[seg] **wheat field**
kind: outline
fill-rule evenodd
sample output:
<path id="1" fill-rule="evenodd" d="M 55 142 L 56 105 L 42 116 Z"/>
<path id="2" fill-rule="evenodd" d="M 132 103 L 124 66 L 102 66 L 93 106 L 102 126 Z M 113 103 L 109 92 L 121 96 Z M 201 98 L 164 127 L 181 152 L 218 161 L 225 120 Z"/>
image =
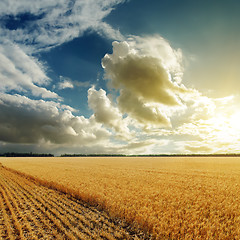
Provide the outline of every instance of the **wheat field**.
<path id="1" fill-rule="evenodd" d="M 91 239 L 144 239 L 149 237 L 140 232 L 135 232 L 126 224 L 116 219 L 112 219 L 105 213 L 80 201 L 79 201 L 57 191 L 49 189 L 29 180 L 22 176 L 0 167 L 0 239 L 23 239 L 27 240 L 36 239 L 80 239 L 84 240 Z"/>
<path id="2" fill-rule="evenodd" d="M 152 239 L 240 239 L 240 158 L 222 157 L 182 157 L 160 158 L 156 157 L 148 158 L 143 157 L 127 158 L 120 157 L 110 158 L 98 158 L 0 158 L 3 165 L 32 176 L 40 180 L 41 184 L 66 192 L 100 209 L 104 209 L 113 218 L 119 218 L 133 225 L 138 226 L 146 233 L 150 233 Z M 143 239 L 148 239 L 149 235 L 145 235 Z"/>

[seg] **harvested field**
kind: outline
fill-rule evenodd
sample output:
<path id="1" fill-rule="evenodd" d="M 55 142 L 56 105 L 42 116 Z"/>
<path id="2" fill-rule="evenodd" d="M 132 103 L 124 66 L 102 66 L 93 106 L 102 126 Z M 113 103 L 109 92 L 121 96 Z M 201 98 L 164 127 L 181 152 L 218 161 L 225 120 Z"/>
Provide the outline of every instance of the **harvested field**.
<path id="1" fill-rule="evenodd" d="M 137 158 L 105 158 L 0 158 L 3 165 L 31 175 L 39 179 L 45 184 L 71 194 L 91 204 L 103 208 L 113 217 L 119 217 L 130 223 L 137 224 L 144 230 L 150 232 L 153 238 L 160 239 L 240 239 L 240 158 L 221 157 L 157 158 L 147 158 L 143 157 Z"/>
<path id="2" fill-rule="evenodd" d="M 8 170 L 0 166 L 0 239 L 24 239 L 28 240 L 33 239 L 94 239 L 144 239 L 148 238 L 140 232 L 136 233 L 127 225 L 119 221 L 109 218 L 107 214 L 94 208 L 89 206 L 85 203 L 79 201 L 57 191 L 51 190 Z"/>

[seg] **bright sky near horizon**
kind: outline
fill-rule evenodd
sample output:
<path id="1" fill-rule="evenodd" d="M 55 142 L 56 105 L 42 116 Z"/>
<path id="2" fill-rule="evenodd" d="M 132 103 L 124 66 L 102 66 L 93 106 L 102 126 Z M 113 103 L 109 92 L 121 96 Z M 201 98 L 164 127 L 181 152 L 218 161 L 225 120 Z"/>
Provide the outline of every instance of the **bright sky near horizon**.
<path id="1" fill-rule="evenodd" d="M 190 153 L 240 153 L 240 38 L 240 1 L 234 0 L 181 0 L 87 0 L 58 0 L 2 0 L 0 4 L 0 153 L 12 151 L 17 152 L 31 152 L 60 154 L 65 153 L 153 154 Z"/>

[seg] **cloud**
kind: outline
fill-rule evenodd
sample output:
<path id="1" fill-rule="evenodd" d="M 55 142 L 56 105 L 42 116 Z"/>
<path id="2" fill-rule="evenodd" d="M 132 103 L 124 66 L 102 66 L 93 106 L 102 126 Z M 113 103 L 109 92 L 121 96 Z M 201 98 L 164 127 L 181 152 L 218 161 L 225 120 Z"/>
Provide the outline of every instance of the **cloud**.
<path id="1" fill-rule="evenodd" d="M 84 147 L 93 146 L 101 148 L 109 144 L 109 138 L 113 135 L 112 131 L 116 132 L 115 136 L 125 139 L 130 132 L 127 126 L 127 118 L 123 119 L 121 113 L 115 108 L 105 109 L 109 99 L 102 91 L 93 92 L 90 98 L 90 103 L 96 114 L 88 118 L 73 115 L 74 109 L 61 103 L 61 96 L 48 89 L 52 80 L 47 75 L 48 68 L 34 56 L 38 53 L 60 45 L 84 34 L 86 30 L 94 31 L 109 38 L 124 39 L 119 31 L 113 28 L 103 20 L 114 8 L 125 0 L 81 1 L 82 0 L 70 1 L 41 0 L 36 2 L 29 0 L 16 1 L 18 0 L 0 1 L 0 84 L 0 137 L 1 145 L 9 147 L 14 146 L 21 146 L 24 150 L 26 145 L 32 149 L 46 149 L 50 146 L 54 149 L 71 149 L 75 151 Z M 90 87 L 90 82 L 80 82 L 61 76 L 59 83 L 55 85 L 55 89 L 62 89 L 80 87 Z M 98 102 L 96 95 L 102 94 L 103 100 Z M 108 120 L 106 116 L 110 116 L 108 110 L 115 114 Z M 103 110 L 101 114 L 96 106 Z"/>
<path id="2" fill-rule="evenodd" d="M 140 98 L 136 97 L 133 93 L 133 92 L 126 90 L 122 90 L 120 91 L 120 95 L 118 98 L 118 105 L 120 110 L 127 113 L 134 119 L 143 124 L 150 123 L 154 125 L 166 127 L 170 127 L 171 125 L 170 119 L 158 108 L 156 107 L 150 107 Z"/>
<path id="3" fill-rule="evenodd" d="M 156 148 L 158 149 L 166 147 L 169 141 L 165 140 L 147 139 L 140 139 L 136 140 L 134 139 L 127 144 L 126 145 L 120 146 L 118 148 L 119 153 L 127 154 L 131 155 L 134 154 L 150 154 L 154 153 Z"/>
<path id="4" fill-rule="evenodd" d="M 208 153 L 212 153 L 213 151 L 212 147 L 208 145 L 203 145 L 199 142 L 187 142 L 184 147 L 185 151 L 186 152 L 191 154 L 192 153 L 204 154 Z"/>
<path id="5" fill-rule="evenodd" d="M 184 68 L 183 67 L 182 62 L 182 58 L 183 58 L 181 49 L 174 49 L 167 40 L 162 37 L 159 35 L 154 35 L 152 36 L 147 36 L 143 37 L 137 36 L 132 36 L 132 38 L 129 38 L 128 42 L 131 48 L 137 53 L 146 56 L 150 56 L 154 58 L 156 58 L 160 60 L 163 67 L 169 71 L 176 82 L 180 83 L 181 82 Z"/>
<path id="6" fill-rule="evenodd" d="M 60 81 L 57 86 L 60 90 L 68 88 L 81 87 L 88 87 L 90 86 L 90 82 L 88 81 L 82 82 L 74 81 L 67 77 L 60 76 Z"/>
<path id="7" fill-rule="evenodd" d="M 181 77 L 183 73 L 183 69 L 181 65 L 181 50 L 173 50 L 168 42 L 159 36 L 143 38 L 132 36 L 129 41 L 119 42 L 113 42 L 113 54 L 106 54 L 102 60 L 102 65 L 105 71 L 105 78 L 109 80 L 109 86 L 121 91 L 117 100 L 121 110 L 142 123 L 148 123 L 163 126 L 170 126 L 170 120 L 163 112 L 161 109 L 162 106 L 175 107 L 184 105 L 183 104 L 179 95 L 191 92 L 181 82 Z"/>
<path id="8" fill-rule="evenodd" d="M 98 101 L 101 103 L 97 106 L 102 110 L 98 112 L 101 116 L 95 114 L 88 119 L 82 116 L 73 116 L 74 109 L 53 101 L 37 100 L 33 100 L 23 96 L 18 95 L 0 94 L 0 144 L 1 152 L 13 151 L 26 152 L 49 152 L 57 154 L 68 153 L 115 153 L 130 154 L 151 153 L 151 151 L 156 145 L 163 146 L 166 142 L 152 139 L 144 139 L 131 137 L 126 140 L 127 133 L 129 135 L 129 130 L 121 118 L 121 114 L 109 104 L 109 100 L 104 90 L 96 90 L 92 87 L 89 91 L 91 105 L 98 104 L 94 101 Z M 112 139 L 113 134 L 105 128 L 102 124 L 112 128 L 117 132 L 117 137 L 125 138 L 124 141 Z M 110 109 L 107 111 L 107 106 Z"/>
<path id="9" fill-rule="evenodd" d="M 32 95 L 45 98 L 58 98 L 57 94 L 43 87 L 47 85 L 51 80 L 46 76 L 44 67 L 38 59 L 33 57 L 33 53 L 49 49 L 71 40 L 84 34 L 86 30 L 94 30 L 99 33 L 104 34 L 109 37 L 117 37 L 122 38 L 121 34 L 113 29 L 106 23 L 102 20 L 114 9 L 114 7 L 125 0 L 111 0 L 97 1 L 93 0 L 85 1 L 78 0 L 74 1 L 68 1 L 42 0 L 35 2 L 28 0 L 22 0 L 20 3 L 18 0 L 0 1 L 0 59 L 1 63 L 0 68 L 0 78 L 1 84 L 0 91 L 4 92 L 13 90 L 17 90 L 20 93 L 25 93 L 30 91 Z M 88 87 L 88 82 L 80 83 L 76 81 L 72 83 L 65 81 L 59 84 L 60 89 L 68 88 L 73 86 L 71 85 Z"/>
<path id="10" fill-rule="evenodd" d="M 97 154 L 95 153 L 114 154 L 126 154 L 130 155 L 139 154 L 150 154 L 152 153 L 154 148 L 158 147 L 165 147 L 167 143 L 167 141 L 158 141 L 149 139 L 147 140 L 138 140 L 134 139 L 124 144 L 118 144 L 120 143 L 110 141 L 108 142 L 99 143 L 95 145 L 75 148 L 69 148 L 65 150 L 63 147 L 60 152 L 65 152 L 69 151 L 69 149 L 73 152 L 77 153 L 81 152 L 82 153 L 92 153 Z"/>
<path id="11" fill-rule="evenodd" d="M 87 145 L 99 142 L 109 138 L 110 132 L 100 126 L 102 124 L 97 123 L 94 118 L 87 119 L 82 116 L 75 116 L 73 115 L 70 107 L 52 101 L 36 100 L 32 100 L 26 97 L 18 95 L 0 94 L 0 141 L 10 143 L 31 144 L 44 144 L 79 145 Z"/>
<path id="12" fill-rule="evenodd" d="M 239 118 L 240 114 L 239 109 L 239 98 L 237 97 L 230 96 L 222 98 L 209 98 L 198 93 L 192 101 L 189 101 L 187 105 L 187 111 L 183 114 L 175 121 L 174 127 L 169 135 L 180 147 L 178 152 L 195 153 L 235 153 L 239 152 L 239 139 L 240 131 Z"/>
<path id="13" fill-rule="evenodd" d="M 79 0 L 73 1 L 68 1 L 42 0 L 35 2 L 28 0 L 23 0 L 20 2 L 16 0 L 0 1 L 0 17 L 2 20 L 2 30 L 0 36 L 7 38 L 16 43 L 28 46 L 32 51 L 37 51 L 56 46 L 82 35 L 88 29 L 94 30 L 107 36 L 116 39 L 123 38 L 119 31 L 115 31 L 110 25 L 102 20 L 113 10 L 113 7 L 125 1 L 123 0 L 111 0 L 97 1 L 93 0 L 83 1 Z M 15 26 L 11 28 L 8 24 L 12 21 L 15 21 Z"/>
<path id="14" fill-rule="evenodd" d="M 0 92 L 7 92 L 13 90 L 20 92 L 25 93 L 29 91 L 32 95 L 41 97 L 46 98 L 58 98 L 58 95 L 56 93 L 52 92 L 41 86 L 47 85 L 51 80 L 46 76 L 43 65 L 33 57 L 29 56 L 20 48 L 15 44 L 9 43 L 5 43 L 0 46 L 0 79 L 1 83 L 0 88 Z"/>
<path id="15" fill-rule="evenodd" d="M 94 112 L 94 116 L 97 122 L 102 123 L 106 126 L 112 128 L 116 131 L 118 137 L 125 138 L 129 138 L 130 134 L 129 128 L 127 127 L 128 123 L 127 118 L 123 119 L 122 115 L 118 108 L 113 106 L 113 104 L 106 94 L 106 92 L 102 89 L 101 88 L 98 92 L 94 87 L 91 87 L 88 91 L 88 102 L 89 106 Z"/>
<path id="16" fill-rule="evenodd" d="M 59 82 L 58 87 L 60 90 L 68 88 L 74 88 L 74 87 L 71 81 L 63 80 L 65 81 Z"/>
<path id="17" fill-rule="evenodd" d="M 141 37 L 131 36 L 124 42 L 124 37 L 119 31 L 114 29 L 104 20 L 118 4 L 125 2 L 124 0 L 104 0 L 100 1 L 92 0 L 85 1 L 79 0 L 69 1 L 41 0 L 37 1 L 27 0 L 2 0 L 0 4 L 0 111 L 0 143 L 1 149 L 30 149 L 35 150 L 48 149 L 60 153 L 66 152 L 103 153 L 152 153 L 156 151 L 163 151 L 166 146 L 170 149 L 172 143 L 179 143 L 182 151 L 195 152 L 211 151 L 216 153 L 222 149 L 239 149 L 239 128 L 237 127 L 239 116 L 234 117 L 232 113 L 228 113 L 233 119 L 229 122 L 215 113 L 226 99 L 217 101 L 202 95 L 197 91 L 186 88 L 182 83 L 184 69 L 182 63 L 182 53 L 180 49 L 174 49 L 167 40 L 158 35 Z M 109 85 L 116 90 L 116 98 L 112 98 L 102 89 L 97 90 L 92 86 L 88 91 L 88 104 L 93 112 L 92 117 L 77 116 L 72 108 L 62 104 L 58 95 L 49 89 L 51 81 L 47 75 L 47 68 L 34 56 L 38 53 L 60 45 L 82 35 L 89 30 L 104 36 L 122 42 L 113 42 L 113 53 L 105 55 L 102 62 Z M 81 87 L 90 87 L 90 82 L 80 82 L 61 76 L 60 80 L 55 89 L 61 89 Z M 181 142 L 186 135 L 186 141 Z M 43 100 L 32 100 L 41 98 Z"/>
<path id="18" fill-rule="evenodd" d="M 63 89 L 70 88 L 74 88 L 74 86 L 71 79 L 66 77 L 60 76 L 60 82 L 58 84 L 58 89 L 62 90 Z"/>

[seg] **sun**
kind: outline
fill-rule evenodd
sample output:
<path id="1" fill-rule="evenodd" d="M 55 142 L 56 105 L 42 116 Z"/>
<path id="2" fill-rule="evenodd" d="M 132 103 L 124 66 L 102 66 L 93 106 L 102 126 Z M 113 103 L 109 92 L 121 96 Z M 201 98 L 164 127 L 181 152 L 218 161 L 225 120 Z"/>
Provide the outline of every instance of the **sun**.
<path id="1" fill-rule="evenodd" d="M 232 129 L 235 129 L 238 133 L 240 130 L 240 112 L 237 112 L 233 114 L 229 117 L 229 124 L 231 125 Z"/>
<path id="2" fill-rule="evenodd" d="M 207 121 L 208 128 L 209 134 L 208 136 L 210 136 L 218 142 L 223 143 L 233 144 L 237 142 L 239 140 L 240 132 L 240 111 L 235 111 L 237 112 L 232 112 L 227 114 L 225 113 L 219 113 L 217 114 L 213 117 L 208 120 Z"/>

